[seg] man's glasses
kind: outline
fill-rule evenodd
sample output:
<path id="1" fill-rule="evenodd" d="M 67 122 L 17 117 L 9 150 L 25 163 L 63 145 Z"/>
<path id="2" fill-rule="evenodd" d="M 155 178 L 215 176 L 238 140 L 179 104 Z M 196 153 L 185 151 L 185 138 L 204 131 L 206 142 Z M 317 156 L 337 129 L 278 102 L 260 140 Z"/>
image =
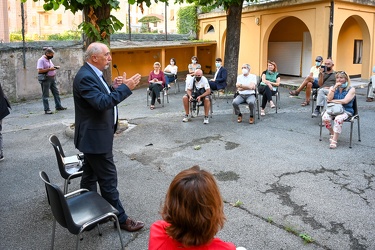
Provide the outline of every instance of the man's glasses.
<path id="1" fill-rule="evenodd" d="M 247 69 L 247 67 L 242 67 L 242 69 Z"/>

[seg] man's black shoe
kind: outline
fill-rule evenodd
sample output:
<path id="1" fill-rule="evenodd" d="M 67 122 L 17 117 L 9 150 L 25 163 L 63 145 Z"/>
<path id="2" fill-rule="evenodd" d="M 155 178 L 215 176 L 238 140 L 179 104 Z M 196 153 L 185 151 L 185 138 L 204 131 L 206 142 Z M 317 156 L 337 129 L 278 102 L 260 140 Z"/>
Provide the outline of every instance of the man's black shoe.
<path id="1" fill-rule="evenodd" d="M 62 107 L 62 106 L 55 109 L 61 111 L 62 110 L 66 110 L 68 108 L 64 107 Z"/>

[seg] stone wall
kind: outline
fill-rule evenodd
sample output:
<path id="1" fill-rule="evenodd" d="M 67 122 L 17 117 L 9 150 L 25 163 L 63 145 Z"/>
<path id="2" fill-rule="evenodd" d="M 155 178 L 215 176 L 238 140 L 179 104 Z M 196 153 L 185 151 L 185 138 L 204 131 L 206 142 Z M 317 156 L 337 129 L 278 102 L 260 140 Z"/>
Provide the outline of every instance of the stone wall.
<path id="1" fill-rule="evenodd" d="M 41 98 L 41 90 L 40 85 L 37 79 L 37 60 L 44 54 L 43 47 L 53 47 L 55 54 L 52 60 L 55 65 L 62 66 L 57 72 L 56 80 L 61 94 L 71 94 L 73 81 L 74 77 L 78 70 L 83 64 L 83 47 L 82 42 L 60 42 L 53 41 L 49 42 L 40 42 L 26 43 L 25 47 L 20 43 L 0 44 L 0 71 L 1 85 L 4 92 L 11 102 L 16 102 L 33 99 Z"/>
<path id="2" fill-rule="evenodd" d="M 27 42 L 24 47 L 22 43 L 0 43 L 0 82 L 5 94 L 11 102 L 16 102 L 34 99 L 41 98 L 41 90 L 40 85 L 37 79 L 37 60 L 44 54 L 43 47 L 52 47 L 55 52 L 54 58 L 52 60 L 54 64 L 60 66 L 56 78 L 60 94 L 72 94 L 72 88 L 73 80 L 77 72 L 84 62 L 83 55 L 84 50 L 82 41 L 44 41 L 40 42 Z M 132 41 L 158 41 L 163 42 L 165 39 L 165 34 L 132 34 Z M 191 34 L 183 35 L 167 34 L 168 41 L 185 41 L 191 38 Z M 120 40 L 128 40 L 129 34 L 115 34 L 111 36 L 111 41 Z"/>

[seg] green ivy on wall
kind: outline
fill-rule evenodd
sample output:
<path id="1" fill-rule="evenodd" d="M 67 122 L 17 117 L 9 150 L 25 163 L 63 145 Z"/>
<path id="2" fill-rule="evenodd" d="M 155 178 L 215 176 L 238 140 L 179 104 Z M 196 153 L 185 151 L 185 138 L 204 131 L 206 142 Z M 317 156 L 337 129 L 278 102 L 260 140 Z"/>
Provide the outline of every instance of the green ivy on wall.
<path id="1" fill-rule="evenodd" d="M 198 28 L 197 13 L 197 7 L 193 5 L 189 6 L 180 8 L 177 14 L 178 17 L 177 22 L 177 30 L 179 34 L 186 34 L 191 32 L 196 33 L 198 32 L 199 26 Z"/>

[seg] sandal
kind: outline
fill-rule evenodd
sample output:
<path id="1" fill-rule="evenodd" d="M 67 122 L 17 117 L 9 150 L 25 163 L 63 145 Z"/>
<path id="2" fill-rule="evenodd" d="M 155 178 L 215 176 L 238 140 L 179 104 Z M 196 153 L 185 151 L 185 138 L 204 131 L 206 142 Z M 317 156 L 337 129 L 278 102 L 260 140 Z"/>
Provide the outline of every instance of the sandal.
<path id="1" fill-rule="evenodd" d="M 337 146 L 337 141 L 336 141 L 332 139 L 330 139 L 330 149 L 335 149 Z"/>
<path id="2" fill-rule="evenodd" d="M 152 110 L 156 107 L 153 105 L 151 105 L 150 108 Z"/>
<path id="3" fill-rule="evenodd" d="M 305 101 L 301 103 L 301 106 L 306 106 L 310 105 L 310 101 Z"/>
<path id="4" fill-rule="evenodd" d="M 265 116 L 265 111 L 263 110 L 261 110 L 261 116 Z"/>
<path id="5" fill-rule="evenodd" d="M 333 139 L 334 134 L 333 136 L 331 133 L 329 141 L 330 143 Z"/>
<path id="6" fill-rule="evenodd" d="M 292 91 L 291 91 L 288 93 L 292 96 L 298 96 L 299 94 L 300 93 L 295 90 Z"/>
<path id="7" fill-rule="evenodd" d="M 271 101 L 270 104 L 270 106 L 272 109 L 276 107 L 274 103 Z"/>

